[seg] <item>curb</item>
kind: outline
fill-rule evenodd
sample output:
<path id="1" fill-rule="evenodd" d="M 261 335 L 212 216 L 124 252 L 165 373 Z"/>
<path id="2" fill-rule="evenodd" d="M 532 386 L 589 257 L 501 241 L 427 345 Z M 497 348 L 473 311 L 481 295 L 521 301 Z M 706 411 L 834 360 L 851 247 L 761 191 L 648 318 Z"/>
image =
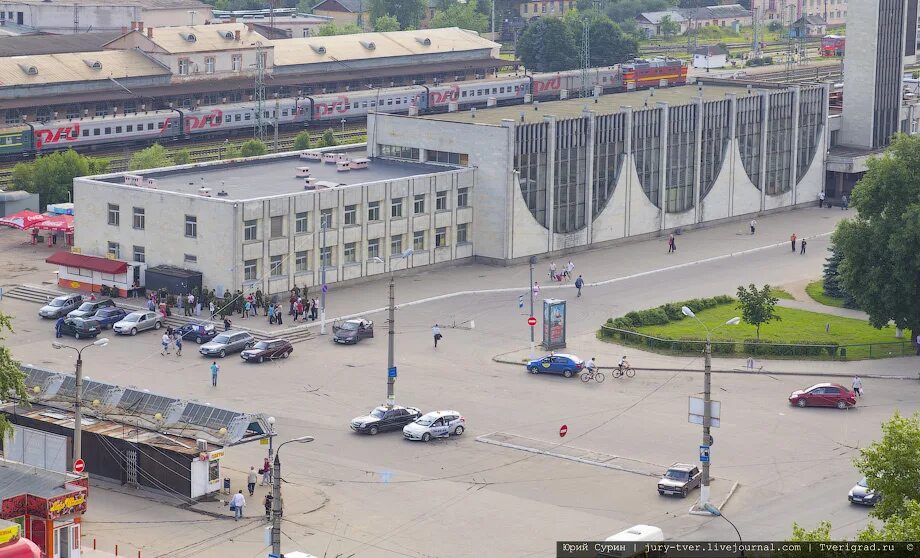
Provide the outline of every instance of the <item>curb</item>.
<path id="1" fill-rule="evenodd" d="M 739 486 L 739 484 L 736 480 L 732 486 L 729 491 L 729 492 L 719 505 L 717 507 L 720 511 L 722 510 L 734 493 Z M 713 514 L 707 511 L 696 510 L 696 504 L 688 510 L 689 515 L 693 515 L 711 517 L 718 517 Z"/>

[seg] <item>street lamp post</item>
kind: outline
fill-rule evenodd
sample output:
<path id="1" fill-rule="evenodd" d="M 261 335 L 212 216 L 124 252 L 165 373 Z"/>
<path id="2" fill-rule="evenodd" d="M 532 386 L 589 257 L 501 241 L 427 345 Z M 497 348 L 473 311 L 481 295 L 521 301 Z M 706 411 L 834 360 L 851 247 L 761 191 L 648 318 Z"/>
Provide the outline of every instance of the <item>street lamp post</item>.
<path id="1" fill-rule="evenodd" d="M 710 513 L 715 516 L 721 517 L 725 520 L 732 526 L 735 531 L 738 538 L 740 544 L 743 544 L 743 540 L 739 530 L 734 523 L 722 514 L 721 510 L 710 504 L 706 504 L 704 509 Z M 740 553 L 741 558 L 745 555 L 743 548 Z"/>
<path id="2" fill-rule="evenodd" d="M 534 269 L 537 260 L 536 256 L 531 256 L 529 261 L 530 267 L 530 279 L 528 287 L 528 297 L 530 300 L 530 312 L 529 317 L 534 317 L 534 294 L 533 289 L 534 281 L 533 277 Z M 532 360 L 536 358 L 535 353 L 535 325 L 530 325 L 530 359 Z"/>
<path id="3" fill-rule="evenodd" d="M 282 504 L 281 497 L 281 472 L 280 451 L 283 446 L 289 443 L 308 443 L 314 441 L 313 436 L 302 436 L 284 442 L 280 444 L 274 458 L 273 467 L 272 508 L 272 520 L 271 535 L 272 553 L 276 556 L 281 556 L 281 543 L 280 539 L 281 531 Z"/>
<path id="4" fill-rule="evenodd" d="M 266 419 L 268 420 L 270 430 L 269 435 L 269 440 L 268 457 L 270 460 L 273 456 L 273 439 L 275 435 L 274 428 L 274 424 L 276 420 L 274 416 L 270 416 Z"/>
<path id="5" fill-rule="evenodd" d="M 326 268 L 327 264 L 326 249 L 326 237 L 327 221 L 321 216 L 322 241 L 321 260 L 321 306 L 320 310 L 321 314 L 321 324 L 320 333 L 324 336 L 326 333 L 326 305 L 325 305 L 327 286 L 326 285 Z"/>
<path id="6" fill-rule="evenodd" d="M 345 130 L 346 120 L 347 119 L 343 118 L 341 120 L 342 133 L 344 134 Z"/>
<path id="7" fill-rule="evenodd" d="M 702 445 L 707 446 L 711 445 L 711 389 L 711 331 L 708 326 L 696 317 L 694 312 L 686 306 L 682 306 L 681 310 L 684 315 L 695 319 L 705 328 L 707 336 L 704 353 L 704 408 Z M 702 461 L 702 474 L 699 506 L 701 510 L 708 510 L 710 491 L 710 461 Z M 740 317 L 734 317 L 720 326 L 731 325 L 737 325 L 741 321 Z"/>
<path id="8" fill-rule="evenodd" d="M 389 295 L 388 316 L 388 357 L 387 364 L 388 368 L 387 389 L 387 404 L 391 405 L 395 404 L 395 385 L 396 377 L 392 375 L 388 372 L 395 367 L 395 278 L 392 259 L 391 258 L 390 267 Z M 414 252 L 411 248 L 402 254 L 397 260 L 406 259 Z M 374 261 L 380 263 L 384 263 L 381 258 L 375 256 Z"/>
<path id="9" fill-rule="evenodd" d="M 74 426 L 73 459 L 74 462 L 82 458 L 82 388 L 83 380 L 82 367 L 83 363 L 82 358 L 82 351 L 90 347 L 97 346 L 103 347 L 107 345 L 109 341 L 107 338 L 101 338 L 78 349 L 78 348 L 56 342 L 51 343 L 54 349 L 70 349 L 75 351 L 78 356 L 76 364 L 75 381 L 75 411 Z"/>

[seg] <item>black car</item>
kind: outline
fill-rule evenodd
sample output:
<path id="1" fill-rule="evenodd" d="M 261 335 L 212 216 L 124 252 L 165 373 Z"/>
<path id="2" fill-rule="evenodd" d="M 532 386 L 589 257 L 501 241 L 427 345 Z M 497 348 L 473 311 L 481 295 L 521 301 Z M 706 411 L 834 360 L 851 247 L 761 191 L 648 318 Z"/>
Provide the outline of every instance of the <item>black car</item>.
<path id="1" fill-rule="evenodd" d="M 199 345 L 210 341 L 219 334 L 213 324 L 205 324 L 190 322 L 179 327 L 175 330 L 181 336 L 183 340 L 195 341 Z"/>
<path id="2" fill-rule="evenodd" d="M 333 339 L 336 343 L 349 344 L 355 344 L 361 340 L 367 338 L 374 338 L 373 322 L 363 318 L 349 319 L 340 325 L 337 323 L 333 323 Z"/>
<path id="3" fill-rule="evenodd" d="M 101 327 L 98 321 L 84 318 L 65 318 L 61 326 L 61 334 L 75 337 L 76 339 L 87 338 L 94 338 L 98 336 L 101 331 Z"/>
<path id="4" fill-rule="evenodd" d="M 101 309 L 115 307 L 115 303 L 110 299 L 103 299 L 101 300 L 86 300 L 76 309 L 68 313 L 67 317 L 89 318 L 97 313 Z"/>
<path id="5" fill-rule="evenodd" d="M 111 327 L 115 323 L 122 320 L 128 313 L 128 311 L 122 308 L 114 307 L 106 307 L 98 310 L 91 318 L 93 320 L 99 322 L 101 328 L 104 329 Z"/>
<path id="6" fill-rule="evenodd" d="M 356 418 L 351 421 L 350 428 L 356 432 L 374 435 L 380 432 L 395 430 L 402 430 L 403 427 L 413 422 L 421 416 L 420 410 L 417 408 L 394 405 L 392 406 L 380 406 L 375 408 L 366 416 Z"/>

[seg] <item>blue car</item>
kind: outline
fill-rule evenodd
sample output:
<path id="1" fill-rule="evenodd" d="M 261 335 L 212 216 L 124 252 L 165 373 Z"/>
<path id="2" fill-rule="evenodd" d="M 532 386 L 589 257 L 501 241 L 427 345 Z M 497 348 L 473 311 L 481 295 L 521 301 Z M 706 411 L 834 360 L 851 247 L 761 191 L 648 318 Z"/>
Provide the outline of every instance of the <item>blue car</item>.
<path id="1" fill-rule="evenodd" d="M 567 378 L 569 378 L 583 370 L 584 366 L 584 361 L 575 355 L 567 354 L 552 354 L 541 358 L 530 361 L 527 365 L 528 372 L 534 374 L 544 373 L 555 374 L 560 374 Z"/>
<path id="2" fill-rule="evenodd" d="M 218 333 L 213 324 L 207 324 L 190 322 L 180 327 L 175 330 L 183 340 L 192 340 L 199 344 L 205 343 L 212 340 Z"/>
<path id="3" fill-rule="evenodd" d="M 128 313 L 125 309 L 114 307 L 102 307 L 90 318 L 98 323 L 100 328 L 105 329 L 110 328 L 113 324 L 122 320 Z"/>

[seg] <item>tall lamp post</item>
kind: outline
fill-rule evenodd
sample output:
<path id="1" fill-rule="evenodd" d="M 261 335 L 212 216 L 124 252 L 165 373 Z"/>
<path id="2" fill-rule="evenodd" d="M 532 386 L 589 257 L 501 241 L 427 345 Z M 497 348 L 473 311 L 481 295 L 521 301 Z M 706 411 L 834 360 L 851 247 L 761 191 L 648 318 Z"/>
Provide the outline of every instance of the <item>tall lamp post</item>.
<path id="1" fill-rule="evenodd" d="M 272 546 L 272 554 L 276 556 L 281 556 L 281 543 L 280 539 L 281 531 L 282 504 L 281 497 L 281 472 L 280 451 L 283 446 L 289 443 L 308 443 L 314 441 L 313 436 L 302 436 L 284 442 L 280 444 L 275 454 L 273 465 L 272 512 L 271 542 Z"/>
<path id="2" fill-rule="evenodd" d="M 320 308 L 321 316 L 320 333 L 324 336 L 326 333 L 326 305 L 325 303 L 327 287 L 326 282 L 326 268 L 327 264 L 326 249 L 326 230 L 328 226 L 327 220 L 321 215 L 322 248 L 321 251 L 321 281 L 322 285 L 321 290 L 321 304 Z M 331 219 L 331 214 L 328 218 Z"/>
<path id="3" fill-rule="evenodd" d="M 395 385 L 396 377 L 390 374 L 389 371 L 395 368 L 395 279 L 392 260 L 391 258 L 390 267 L 389 295 L 388 316 L 388 357 L 387 400 L 387 404 L 391 405 L 395 404 Z M 397 261 L 406 259 L 414 253 L 411 248 L 401 254 Z M 385 263 L 381 258 L 375 256 L 374 261 L 378 263 Z"/>
<path id="4" fill-rule="evenodd" d="M 709 446 L 711 441 L 710 433 L 712 416 L 711 411 L 711 335 L 713 331 L 700 320 L 690 308 L 684 305 L 681 309 L 683 314 L 696 320 L 701 324 L 706 331 L 707 336 L 704 353 L 704 409 L 702 446 Z M 710 491 L 710 461 L 702 461 L 702 473 L 699 508 L 708 511 Z M 733 317 L 720 326 L 715 331 L 726 325 L 737 325 L 741 322 L 741 317 Z"/>
<path id="5" fill-rule="evenodd" d="M 534 317 L 534 294 L 533 289 L 534 281 L 533 277 L 534 269 L 537 260 L 536 256 L 531 256 L 529 261 L 530 267 L 530 281 L 528 287 L 528 297 L 530 300 L 530 317 Z M 531 360 L 535 359 L 535 325 L 530 325 L 530 356 Z"/>
<path id="6" fill-rule="evenodd" d="M 83 364 L 82 357 L 82 351 L 90 347 L 96 346 L 103 347 L 107 345 L 109 341 L 107 338 L 101 338 L 80 348 L 74 347 L 57 342 L 52 342 L 53 349 L 69 349 L 75 351 L 78 356 L 76 364 L 75 381 L 75 413 L 74 426 L 73 459 L 74 462 L 82 458 L 82 389 L 83 379 L 82 368 Z"/>

